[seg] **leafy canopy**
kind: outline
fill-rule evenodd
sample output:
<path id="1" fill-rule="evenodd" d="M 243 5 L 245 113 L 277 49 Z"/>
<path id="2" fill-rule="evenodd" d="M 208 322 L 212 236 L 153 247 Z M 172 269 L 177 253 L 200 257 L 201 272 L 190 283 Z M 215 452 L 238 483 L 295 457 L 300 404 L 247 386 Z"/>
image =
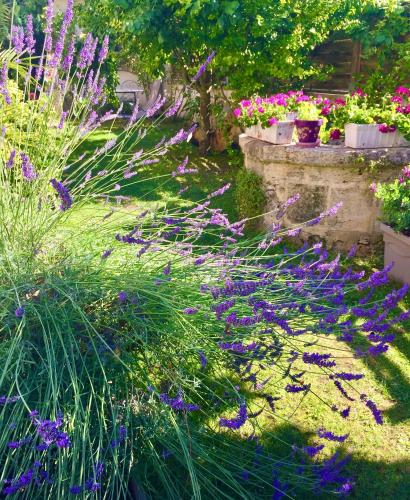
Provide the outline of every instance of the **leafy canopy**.
<path id="1" fill-rule="evenodd" d="M 212 50 L 216 50 L 219 54 L 212 67 L 214 82 L 224 82 L 228 76 L 228 87 L 243 95 L 268 87 L 272 89 L 284 80 L 298 81 L 317 74 L 321 69 L 314 66 L 309 57 L 314 48 L 325 41 L 333 31 L 351 28 L 357 24 L 365 5 L 374 4 L 374 0 L 277 0 L 273 1 L 249 0 L 89 0 L 81 9 L 84 23 L 92 29 L 107 23 L 116 34 L 116 40 L 120 57 L 130 57 L 141 70 L 155 76 L 160 76 L 165 63 L 171 63 L 188 77 Z"/>

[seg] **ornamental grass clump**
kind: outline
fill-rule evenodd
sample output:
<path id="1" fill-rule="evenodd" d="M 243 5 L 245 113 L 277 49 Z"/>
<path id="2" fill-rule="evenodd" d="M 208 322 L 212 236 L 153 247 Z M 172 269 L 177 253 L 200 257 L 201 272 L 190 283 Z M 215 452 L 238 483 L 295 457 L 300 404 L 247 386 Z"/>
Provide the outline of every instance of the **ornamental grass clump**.
<path id="1" fill-rule="evenodd" d="M 287 454 L 271 448 L 277 433 L 269 424 L 288 393 L 297 403 L 309 393 L 346 419 L 353 405 L 380 425 L 383 417 L 376 403 L 365 395 L 360 373 L 343 372 L 338 363 L 347 356 L 373 357 L 387 350 L 393 338 L 388 329 L 410 316 L 409 311 L 395 317 L 394 308 L 408 290 L 404 288 L 379 301 L 373 298 L 375 289 L 387 282 L 388 268 L 368 276 L 347 266 L 341 257 L 331 257 L 320 244 L 291 252 L 278 245 L 286 237 L 300 233 L 304 226 L 285 229 L 279 220 L 299 197 L 295 196 L 278 209 L 277 220 L 269 235 L 248 241 L 243 238 L 244 221 L 231 222 L 214 202 L 229 186 L 225 186 L 184 210 L 170 209 L 144 210 L 130 206 L 121 190 L 155 175 L 155 166 L 170 149 L 189 139 L 193 129 L 182 130 L 145 151 L 140 142 L 164 116 L 172 114 L 161 97 L 143 117 L 135 110 L 117 139 L 84 156 L 76 152 L 88 135 L 108 120 L 113 124 L 119 112 L 97 113 L 105 99 L 101 66 L 107 56 L 108 40 L 100 42 L 90 34 L 80 40 L 72 32 L 72 0 L 55 34 L 53 2 L 48 0 L 44 47 L 40 50 L 29 25 L 15 30 L 14 50 L 2 54 L 0 125 L 3 129 L 0 174 L 0 284 L 1 335 L 0 340 L 0 480 L 2 496 L 17 495 L 22 498 L 159 498 L 291 498 L 306 490 L 346 495 L 352 488 L 353 480 L 342 471 L 349 458 L 338 453 L 325 454 L 327 442 L 343 443 L 349 438 L 328 428 L 319 428 L 312 443 L 289 443 Z M 170 175 L 163 175 L 163 183 L 189 176 L 193 171 L 185 159 Z M 312 225 L 338 212 L 339 204 L 305 224 Z M 364 333 L 368 347 L 354 347 L 353 340 Z M 340 394 L 346 404 L 335 405 L 335 394 Z M 334 339 L 338 348 L 328 348 L 327 339 Z M 21 120 L 20 108 L 29 119 Z"/>

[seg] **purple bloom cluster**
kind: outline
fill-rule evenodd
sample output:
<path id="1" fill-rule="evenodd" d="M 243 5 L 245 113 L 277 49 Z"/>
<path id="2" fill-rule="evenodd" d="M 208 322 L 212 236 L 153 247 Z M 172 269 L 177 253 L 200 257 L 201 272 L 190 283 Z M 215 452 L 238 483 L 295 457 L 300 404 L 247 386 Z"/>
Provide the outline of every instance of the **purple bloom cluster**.
<path id="1" fill-rule="evenodd" d="M 20 155 L 22 162 L 21 168 L 24 179 L 28 181 L 29 182 L 33 181 L 37 179 L 38 175 L 33 165 L 30 160 L 29 156 L 23 153 L 20 154 Z"/>
<path id="2" fill-rule="evenodd" d="M 50 182 L 53 188 L 54 188 L 58 195 L 61 201 L 60 209 L 61 211 L 65 211 L 71 208 L 73 202 L 70 194 L 68 189 L 61 183 L 63 182 L 58 181 L 55 179 L 51 179 Z"/>
<path id="3" fill-rule="evenodd" d="M 325 429 L 319 429 L 318 434 L 319 437 L 330 441 L 343 442 L 346 440 L 349 435 L 350 434 L 340 435 L 341 436 L 336 435 L 330 431 L 326 431 Z"/>
<path id="4" fill-rule="evenodd" d="M 8 78 L 8 67 L 6 62 L 4 62 L 1 68 L 0 73 L 0 93 L 3 97 L 6 103 L 6 104 L 10 105 L 12 102 L 8 89 L 8 84 L 7 86 Z"/>
<path id="5" fill-rule="evenodd" d="M 328 361 L 331 356 L 330 354 L 309 353 L 305 352 L 302 357 L 303 362 L 309 364 L 314 364 L 318 366 L 325 367 L 332 367 L 336 365 L 336 363 L 334 360 L 330 361 Z"/>
<path id="6" fill-rule="evenodd" d="M 244 401 L 239 407 L 238 411 L 237 416 L 231 419 L 221 418 L 219 422 L 219 426 L 235 430 L 241 428 L 245 424 L 248 419 L 248 415 L 246 403 Z"/>
<path id="7" fill-rule="evenodd" d="M 174 410 L 179 411 L 183 411 L 190 412 L 199 410 L 200 408 L 199 406 L 191 403 L 187 403 L 183 401 L 183 396 L 181 390 L 179 390 L 177 395 L 174 399 L 165 393 L 160 394 L 160 401 L 167 405 Z"/>
<path id="8" fill-rule="evenodd" d="M 60 430 L 63 424 L 62 415 L 58 415 L 56 421 L 38 419 L 38 412 L 33 410 L 30 414 L 31 419 L 36 428 L 37 433 L 43 442 L 37 446 L 37 449 L 42 450 L 49 448 L 53 443 L 59 448 L 68 448 L 71 444 L 69 437 L 66 433 Z"/>
<path id="9" fill-rule="evenodd" d="M 195 76 L 193 77 L 192 82 L 194 83 L 198 81 L 205 72 L 210 63 L 212 62 L 216 55 L 216 51 L 212 51 L 205 61 L 200 67 Z"/>

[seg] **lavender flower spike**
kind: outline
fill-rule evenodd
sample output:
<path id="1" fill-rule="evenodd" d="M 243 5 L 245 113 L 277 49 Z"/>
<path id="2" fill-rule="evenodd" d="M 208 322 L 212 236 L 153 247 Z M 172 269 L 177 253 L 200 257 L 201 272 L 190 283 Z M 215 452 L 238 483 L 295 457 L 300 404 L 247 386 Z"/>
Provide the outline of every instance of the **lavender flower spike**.
<path id="1" fill-rule="evenodd" d="M 2 67 L 0 73 L 0 94 L 2 94 L 5 100 L 6 104 L 10 105 L 12 102 L 10 95 L 8 91 L 7 84 L 8 77 L 7 76 L 8 70 L 7 63 L 5 62 Z"/>
<path id="2" fill-rule="evenodd" d="M 26 180 L 30 182 L 36 179 L 37 179 L 38 175 L 33 165 L 30 160 L 29 156 L 21 152 L 20 156 L 22 161 L 22 172 L 23 176 Z"/>
<path id="3" fill-rule="evenodd" d="M 35 52 L 36 41 L 34 37 L 33 18 L 34 17 L 30 14 L 27 18 L 25 40 L 27 50 L 30 55 L 34 54 Z"/>
<path id="4" fill-rule="evenodd" d="M 54 9 L 54 0 L 48 0 L 48 2 L 45 15 L 46 19 L 46 26 L 44 30 L 45 37 L 44 48 L 45 52 L 52 52 L 52 33 L 53 29 Z"/>
<path id="5" fill-rule="evenodd" d="M 193 77 L 192 82 L 193 83 L 197 82 L 205 72 L 208 66 L 212 61 L 216 55 L 216 53 L 217 52 L 213 51 L 212 52 L 201 66 L 195 76 Z"/>
<path id="6" fill-rule="evenodd" d="M 6 168 L 13 168 L 16 154 L 16 150 L 12 150 L 10 154 L 9 158 L 6 164 Z"/>
<path id="7" fill-rule="evenodd" d="M 98 60 L 101 65 L 106 59 L 108 55 L 109 49 L 109 37 L 107 36 L 106 35 L 103 41 L 102 46 L 99 53 Z"/>
<path id="8" fill-rule="evenodd" d="M 220 419 L 219 424 L 221 427 L 224 427 L 235 430 L 241 428 L 246 422 L 248 418 L 246 403 L 242 403 L 239 408 L 239 409 L 238 413 L 236 417 L 232 419 L 228 419 L 222 418 Z"/>
<path id="9" fill-rule="evenodd" d="M 71 208 L 72 204 L 72 199 L 68 190 L 63 184 L 55 179 L 51 179 L 50 182 L 60 198 L 61 202 L 60 209 L 61 211 L 65 211 L 70 208 Z"/>

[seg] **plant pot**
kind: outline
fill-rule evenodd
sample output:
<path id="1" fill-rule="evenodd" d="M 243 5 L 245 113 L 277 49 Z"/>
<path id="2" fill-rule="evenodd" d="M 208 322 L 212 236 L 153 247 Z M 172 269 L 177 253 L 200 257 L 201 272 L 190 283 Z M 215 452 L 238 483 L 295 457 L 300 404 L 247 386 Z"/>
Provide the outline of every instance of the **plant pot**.
<path id="1" fill-rule="evenodd" d="M 323 122 L 321 119 L 317 120 L 304 120 L 296 119 L 295 122 L 299 143 L 298 141 L 298 146 L 311 148 L 316 147 L 320 145 L 319 135 L 321 126 Z"/>
<path id="2" fill-rule="evenodd" d="M 385 245 L 384 258 L 385 266 L 393 262 L 394 262 L 394 266 L 389 274 L 394 278 L 402 282 L 410 284 L 410 237 L 400 233 L 395 232 L 392 228 L 384 224 L 381 224 L 381 228 Z"/>
<path id="3" fill-rule="evenodd" d="M 283 144 L 290 144 L 292 140 L 294 125 L 293 121 L 281 121 L 264 130 L 260 124 L 250 127 L 245 130 L 245 133 L 250 137 L 268 142 L 276 145 Z"/>
<path id="4" fill-rule="evenodd" d="M 401 135 L 398 131 L 396 134 L 396 141 L 395 139 L 394 147 L 410 147 L 410 141 L 405 139 L 402 134 Z"/>
<path id="5" fill-rule="evenodd" d="M 295 121 L 297 118 L 297 112 L 288 112 L 286 118 L 287 116 L 287 120 L 291 121 Z"/>
<path id="6" fill-rule="evenodd" d="M 345 124 L 345 146 L 357 149 L 376 148 L 384 148 L 395 147 L 406 144 L 400 144 L 404 139 L 397 131 L 385 133 L 379 132 L 379 124 Z"/>

